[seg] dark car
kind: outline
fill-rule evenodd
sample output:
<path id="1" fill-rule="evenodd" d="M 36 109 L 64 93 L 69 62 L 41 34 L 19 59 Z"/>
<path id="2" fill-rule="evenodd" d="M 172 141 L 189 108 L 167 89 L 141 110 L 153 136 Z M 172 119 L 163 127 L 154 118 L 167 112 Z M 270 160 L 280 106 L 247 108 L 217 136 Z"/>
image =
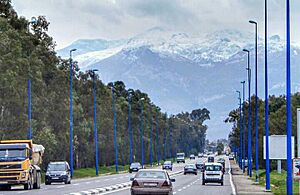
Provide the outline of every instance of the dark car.
<path id="1" fill-rule="evenodd" d="M 70 168 L 68 162 L 63 161 L 61 162 L 50 162 L 48 165 L 45 177 L 45 184 L 48 185 L 49 185 L 54 182 L 63 182 L 66 184 L 71 184 L 71 179 Z"/>
<path id="2" fill-rule="evenodd" d="M 165 170 L 167 169 L 172 171 L 172 168 L 173 166 L 171 161 L 165 161 L 163 165 L 162 164 L 162 169 Z"/>
<path id="3" fill-rule="evenodd" d="M 229 160 L 234 160 L 234 155 L 232 154 L 229 155 Z"/>
<path id="4" fill-rule="evenodd" d="M 195 165 L 196 164 L 189 164 L 185 166 L 184 169 L 184 175 L 189 174 L 193 174 L 197 175 L 197 169 Z"/>
<path id="5" fill-rule="evenodd" d="M 132 183 L 130 191 L 131 191 L 131 195 L 140 194 L 173 194 L 173 187 L 172 182 L 175 182 L 175 179 L 170 179 L 169 175 L 168 174 L 165 170 L 149 169 L 145 169 L 138 171 L 134 178 L 131 178 Z"/>
<path id="6" fill-rule="evenodd" d="M 195 155 L 193 154 L 190 155 L 190 160 L 195 159 Z"/>
<path id="7" fill-rule="evenodd" d="M 208 156 L 208 162 L 209 162 L 213 163 L 214 161 L 214 156 Z"/>
<path id="8" fill-rule="evenodd" d="M 200 160 L 195 163 L 197 164 L 195 164 L 197 169 L 202 170 L 204 167 L 204 162 Z"/>
<path id="9" fill-rule="evenodd" d="M 141 164 L 138 162 L 134 162 L 133 164 L 132 162 L 129 168 L 129 172 L 131 173 L 134 172 L 138 172 L 139 170 L 143 168 Z"/>
<path id="10" fill-rule="evenodd" d="M 224 174 L 225 172 L 225 159 L 223 158 L 219 158 L 217 162 L 221 164 L 222 164 L 223 168 L 222 172 L 223 171 Z"/>

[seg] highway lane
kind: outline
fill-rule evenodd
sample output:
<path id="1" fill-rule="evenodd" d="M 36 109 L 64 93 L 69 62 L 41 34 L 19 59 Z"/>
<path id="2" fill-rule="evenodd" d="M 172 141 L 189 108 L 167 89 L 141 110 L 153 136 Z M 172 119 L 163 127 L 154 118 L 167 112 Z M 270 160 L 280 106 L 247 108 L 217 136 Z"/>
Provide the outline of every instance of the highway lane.
<path id="1" fill-rule="evenodd" d="M 130 178 L 130 177 L 134 177 L 135 173 L 123 173 L 121 174 L 111 175 L 80 179 L 76 179 L 72 180 L 72 184 L 67 185 L 62 183 L 47 185 L 42 184 L 41 189 L 37 190 L 33 190 L 27 191 L 23 190 L 23 186 L 17 186 L 12 188 L 12 190 L 8 191 L 0 191 L 0 195 L 13 194 L 30 194 L 37 195 L 42 193 L 52 195 L 75 193 L 78 192 L 97 188 L 106 187 L 113 185 L 122 183 L 129 182 Z M 183 168 L 184 164 L 174 164 L 173 171 L 174 172 L 178 171 L 183 170 Z M 160 168 L 162 167 L 158 167 L 156 168 Z"/>

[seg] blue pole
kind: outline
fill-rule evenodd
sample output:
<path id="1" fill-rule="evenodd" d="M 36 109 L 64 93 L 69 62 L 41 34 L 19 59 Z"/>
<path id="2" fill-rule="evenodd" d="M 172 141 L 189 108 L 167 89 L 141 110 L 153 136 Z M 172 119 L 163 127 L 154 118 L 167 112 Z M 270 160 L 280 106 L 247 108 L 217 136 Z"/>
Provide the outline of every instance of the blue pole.
<path id="1" fill-rule="evenodd" d="M 130 103 L 131 99 L 131 95 L 129 93 L 128 98 L 128 130 L 129 134 L 130 150 L 130 165 L 132 162 L 132 154 L 133 156 L 132 151 L 132 135 L 131 120 L 130 114 L 131 112 L 131 107 Z"/>
<path id="2" fill-rule="evenodd" d="M 143 138 L 144 140 L 143 135 L 143 122 L 142 124 L 143 117 L 142 102 L 141 98 L 139 101 L 140 103 L 140 132 L 141 148 L 142 152 L 141 161 L 142 167 L 144 167 L 144 142 Z"/>
<path id="3" fill-rule="evenodd" d="M 268 63 L 267 38 L 268 40 L 267 33 L 267 21 L 268 23 L 267 14 L 267 0 L 265 0 L 265 128 L 266 146 L 266 191 L 270 191 L 270 171 L 269 152 L 269 114 L 268 95 Z"/>
<path id="4" fill-rule="evenodd" d="M 166 161 L 166 127 L 164 127 L 164 161 Z"/>
<path id="5" fill-rule="evenodd" d="M 95 152 L 95 167 L 96 171 L 95 173 L 97 177 L 98 175 L 98 140 L 97 125 L 96 120 L 97 122 L 97 118 L 96 113 L 97 115 L 96 108 L 96 89 L 95 76 L 95 72 L 93 72 L 93 89 L 94 105 L 94 136 Z"/>
<path id="6" fill-rule="evenodd" d="M 114 124 L 114 139 L 115 155 L 115 163 L 116 173 L 118 173 L 118 149 L 117 140 L 116 136 L 117 138 L 116 120 L 116 116 L 115 101 L 114 93 L 114 89 L 113 87 L 111 88 L 112 92 L 112 104 L 113 108 Z"/>
<path id="7" fill-rule="evenodd" d="M 156 111 L 156 130 L 157 144 L 157 155 L 158 165 L 160 165 L 160 151 L 159 138 L 159 134 L 158 119 L 158 114 Z"/>
<path id="8" fill-rule="evenodd" d="M 152 144 L 153 134 L 153 126 L 152 122 L 153 124 L 152 115 L 152 108 L 150 105 L 150 162 L 151 168 L 153 164 L 153 159 L 152 148 L 153 142 Z"/>
<path id="9" fill-rule="evenodd" d="M 242 115 L 242 133 L 243 131 L 242 137 L 243 147 L 242 145 L 243 151 L 243 155 L 242 157 L 243 161 L 242 163 L 243 173 L 245 173 L 245 165 L 246 149 L 246 137 L 245 122 L 245 114 L 242 106 L 243 117 Z M 241 82 L 243 87 L 242 86 L 243 90 L 243 104 L 244 106 L 245 98 L 245 81 L 243 81 Z"/>
<path id="10" fill-rule="evenodd" d="M 75 51 L 76 51 L 76 49 L 72 49 L 71 51 L 70 49 L 70 132 L 69 141 L 70 159 L 70 168 L 71 178 L 73 175 L 73 120 L 72 113 L 73 115 L 72 104 L 72 77 L 73 71 L 72 56 L 72 52 Z"/>
<path id="11" fill-rule="evenodd" d="M 289 0 L 287 0 L 286 3 L 286 23 L 286 28 L 287 34 L 286 32 L 287 39 L 286 43 L 287 47 L 287 51 L 286 68 L 287 69 L 286 76 L 286 100 L 287 108 L 286 106 L 287 128 L 287 177 L 286 181 L 287 189 L 287 194 L 289 195 L 293 194 L 292 172 L 292 145 L 291 141 L 292 133 L 292 126 L 291 105 L 291 85 L 290 64 L 290 4 Z"/>
<path id="12" fill-rule="evenodd" d="M 237 91 L 239 95 L 239 106 L 240 118 L 240 122 L 239 120 L 240 124 L 240 139 L 239 154 L 239 165 L 241 169 L 242 167 L 242 118 L 241 103 L 241 92 L 239 91 Z"/>
<path id="13" fill-rule="evenodd" d="M 28 94 L 28 139 L 31 140 L 32 138 L 32 134 L 31 119 L 31 79 L 28 79 L 28 92 L 27 90 Z"/>

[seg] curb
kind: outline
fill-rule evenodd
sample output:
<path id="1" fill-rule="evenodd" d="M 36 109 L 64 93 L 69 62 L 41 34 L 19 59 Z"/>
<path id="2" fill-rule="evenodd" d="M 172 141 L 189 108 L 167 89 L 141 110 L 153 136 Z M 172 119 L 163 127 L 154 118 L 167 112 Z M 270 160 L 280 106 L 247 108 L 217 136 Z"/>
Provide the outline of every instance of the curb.
<path id="1" fill-rule="evenodd" d="M 90 195 L 99 194 L 103 193 L 120 189 L 130 187 L 132 182 L 124 182 L 126 183 L 122 183 L 113 185 L 106 187 L 97 188 L 83 191 L 74 193 L 70 193 L 69 195 Z M 179 171 L 169 174 L 171 176 L 175 176 L 180 174 L 184 171 Z"/>

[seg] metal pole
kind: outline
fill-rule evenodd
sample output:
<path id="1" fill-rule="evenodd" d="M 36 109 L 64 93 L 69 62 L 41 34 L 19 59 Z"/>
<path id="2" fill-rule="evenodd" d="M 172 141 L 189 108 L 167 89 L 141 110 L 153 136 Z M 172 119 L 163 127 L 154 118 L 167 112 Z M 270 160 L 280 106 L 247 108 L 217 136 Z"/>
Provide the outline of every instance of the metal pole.
<path id="1" fill-rule="evenodd" d="M 142 160 L 141 158 L 142 167 L 144 167 L 144 147 L 143 132 L 143 122 L 142 124 L 143 117 L 142 102 L 141 98 L 139 101 L 140 103 L 140 137 L 141 143 L 142 157 L 141 155 Z"/>
<path id="2" fill-rule="evenodd" d="M 153 162 L 153 154 L 152 148 L 153 142 L 152 144 L 153 134 L 153 126 L 152 122 L 153 124 L 152 113 L 152 108 L 150 105 L 150 164 L 152 168 Z"/>
<path id="3" fill-rule="evenodd" d="M 159 141 L 160 143 L 159 138 L 159 134 L 158 119 L 158 114 L 156 111 L 156 130 L 157 144 L 157 155 L 158 165 L 160 165 L 160 148 Z"/>
<path id="4" fill-rule="evenodd" d="M 290 64 L 290 1 L 288 0 L 286 2 L 286 33 L 287 39 L 286 43 L 287 47 L 286 72 L 286 102 L 287 108 L 286 106 L 287 128 L 287 173 L 286 184 L 287 186 L 286 191 L 288 195 L 292 194 L 293 193 L 292 172 L 292 146 L 291 142 L 292 130 L 292 126 L 291 105 L 291 85 Z"/>
<path id="5" fill-rule="evenodd" d="M 246 140 L 245 142 L 246 138 L 245 123 L 245 114 L 243 110 L 243 107 L 242 109 L 243 114 L 242 119 L 242 133 L 243 131 L 242 137 L 243 147 L 242 145 L 243 149 L 243 161 L 242 163 L 243 173 L 245 173 L 245 165 L 246 149 Z M 245 81 L 243 81 L 241 82 L 243 87 L 242 86 L 243 90 L 243 104 L 244 106 L 245 98 Z"/>
<path id="6" fill-rule="evenodd" d="M 267 21 L 268 23 L 267 14 L 267 0 L 265 0 L 265 127 L 266 145 L 266 186 L 266 191 L 270 191 L 270 171 L 269 152 L 269 114 L 268 95 L 268 63 L 267 38 L 268 40 L 267 33 Z"/>
<path id="7" fill-rule="evenodd" d="M 75 51 L 76 51 L 76 49 L 72 49 L 71 51 L 70 49 L 70 130 L 69 141 L 70 159 L 70 168 L 71 178 L 73 175 L 73 120 L 72 113 L 73 115 L 72 104 L 72 77 L 73 71 L 72 56 L 72 52 Z"/>
<path id="8" fill-rule="evenodd" d="M 32 110 L 31 106 L 32 108 L 31 104 L 32 100 L 31 99 L 31 79 L 28 79 L 28 92 L 27 90 L 28 94 L 28 139 L 31 140 L 32 138 L 32 134 L 31 119 L 31 108 Z"/>
<path id="9" fill-rule="evenodd" d="M 164 147 L 164 161 L 166 161 L 166 127 L 164 127 L 164 145 L 163 143 Z"/>
<path id="10" fill-rule="evenodd" d="M 115 101 L 114 93 L 114 89 L 113 87 L 111 88 L 112 92 L 112 104 L 113 108 L 114 124 L 114 139 L 115 155 L 115 165 L 116 173 L 118 173 L 118 152 L 117 137 L 117 132 L 115 131 L 117 131 L 116 127 L 117 129 L 116 122 L 116 116 Z"/>
<path id="11" fill-rule="evenodd" d="M 97 118 L 96 113 L 97 115 L 96 108 L 96 90 L 95 75 L 95 71 L 93 71 L 93 88 L 94 104 L 94 136 L 95 152 L 95 164 L 96 176 L 98 176 L 98 164 L 99 166 L 98 159 L 98 141 L 97 124 Z"/>
<path id="12" fill-rule="evenodd" d="M 132 162 L 132 154 L 133 156 L 132 151 L 132 135 L 131 120 L 130 114 L 131 112 L 131 107 L 130 103 L 131 99 L 131 95 L 129 93 L 128 98 L 128 130 L 129 134 L 130 150 L 130 165 Z"/>
<path id="13" fill-rule="evenodd" d="M 242 167 L 242 118 L 241 103 L 241 92 L 239 91 L 236 92 L 239 94 L 239 99 L 238 97 L 239 101 L 239 105 L 240 119 L 240 139 L 239 154 L 239 165 L 241 169 Z"/>

